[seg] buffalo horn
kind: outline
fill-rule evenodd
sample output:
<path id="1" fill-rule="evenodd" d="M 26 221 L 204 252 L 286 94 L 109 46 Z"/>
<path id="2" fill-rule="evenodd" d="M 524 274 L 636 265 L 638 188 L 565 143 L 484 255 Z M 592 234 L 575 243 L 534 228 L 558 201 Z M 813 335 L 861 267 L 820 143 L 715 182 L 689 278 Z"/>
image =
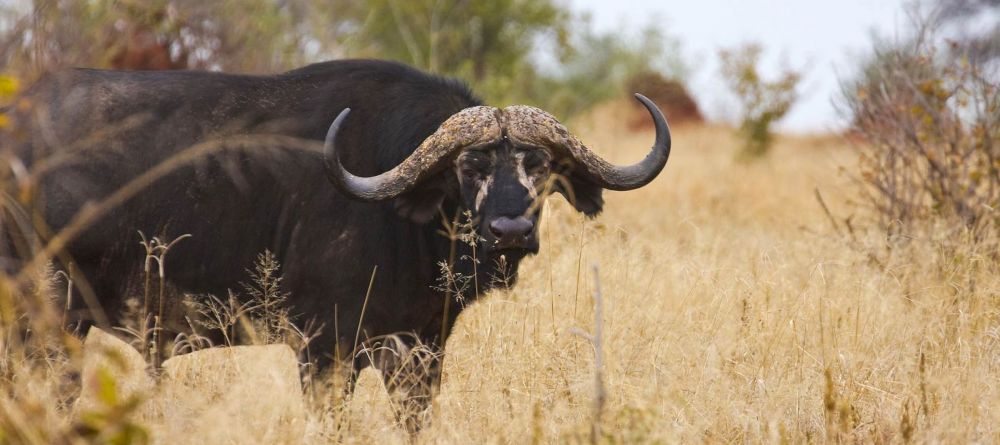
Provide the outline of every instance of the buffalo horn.
<path id="1" fill-rule="evenodd" d="M 500 140 L 502 133 L 496 116 L 498 109 L 491 107 L 478 106 L 465 109 L 451 116 L 432 134 L 424 140 L 414 152 L 401 163 L 387 172 L 371 177 L 357 176 L 347 171 L 341 164 L 337 150 L 336 139 L 342 124 L 350 112 L 349 108 L 343 110 L 334 121 L 328 130 L 324 146 L 324 158 L 328 177 L 340 191 L 358 200 L 372 202 L 382 201 L 393 198 L 411 189 L 422 180 L 436 172 L 455 151 L 464 147 L 489 144 Z"/>
<path id="2" fill-rule="evenodd" d="M 585 170 L 584 174 L 597 185 L 610 190 L 630 190 L 644 186 L 654 179 L 664 167 L 669 157 L 671 142 L 669 127 L 662 113 L 654 103 L 640 93 L 634 96 L 645 106 L 654 121 L 656 134 L 654 143 L 648 155 L 641 161 L 635 164 L 626 166 L 618 166 L 611 164 L 597 155 L 585 146 L 556 119 L 545 111 L 533 107 L 520 105 L 507 107 L 502 112 L 503 124 L 512 140 L 519 143 L 549 148 L 561 152 L 570 157 Z"/>

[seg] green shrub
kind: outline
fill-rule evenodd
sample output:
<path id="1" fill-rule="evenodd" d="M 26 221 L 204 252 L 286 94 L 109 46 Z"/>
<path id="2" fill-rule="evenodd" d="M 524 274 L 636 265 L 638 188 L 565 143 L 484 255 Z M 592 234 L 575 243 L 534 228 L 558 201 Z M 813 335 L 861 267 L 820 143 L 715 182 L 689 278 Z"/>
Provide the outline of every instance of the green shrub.
<path id="1" fill-rule="evenodd" d="M 747 44 L 737 48 L 721 50 L 719 54 L 721 66 L 721 73 L 729 88 L 739 101 L 740 124 L 739 129 L 744 145 L 739 155 L 743 159 L 759 158 L 767 153 L 773 142 L 772 126 L 786 115 L 798 98 L 797 87 L 801 79 L 801 73 L 787 68 L 774 80 L 765 80 L 759 71 L 758 66 L 763 50 L 759 44 Z"/>

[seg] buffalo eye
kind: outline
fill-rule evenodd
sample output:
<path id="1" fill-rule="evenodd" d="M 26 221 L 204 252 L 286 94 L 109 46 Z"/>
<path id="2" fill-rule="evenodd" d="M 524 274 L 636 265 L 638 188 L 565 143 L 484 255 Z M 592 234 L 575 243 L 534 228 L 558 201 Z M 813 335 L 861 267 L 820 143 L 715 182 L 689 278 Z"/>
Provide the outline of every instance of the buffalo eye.
<path id="1" fill-rule="evenodd" d="M 461 160 L 459 171 L 463 180 L 476 182 L 482 179 L 488 171 L 490 167 L 490 159 L 483 155 L 470 155 Z"/>
<path id="2" fill-rule="evenodd" d="M 467 167 L 463 167 L 461 170 L 461 174 L 464 179 L 470 181 L 478 181 L 480 177 L 480 173 L 477 169 Z"/>
<path id="3" fill-rule="evenodd" d="M 522 159 L 522 164 L 526 172 L 536 174 L 541 174 L 546 172 L 549 167 L 549 161 L 545 155 L 541 152 L 533 150 L 525 153 Z"/>

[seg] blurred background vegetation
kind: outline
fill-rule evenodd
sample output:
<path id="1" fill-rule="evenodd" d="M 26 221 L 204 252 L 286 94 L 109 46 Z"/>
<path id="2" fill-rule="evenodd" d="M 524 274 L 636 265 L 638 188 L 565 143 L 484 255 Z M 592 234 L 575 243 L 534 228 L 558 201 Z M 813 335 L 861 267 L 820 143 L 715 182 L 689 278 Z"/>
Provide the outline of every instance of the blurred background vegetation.
<path id="1" fill-rule="evenodd" d="M 874 211 L 876 226 L 886 233 L 891 244 L 904 243 L 915 237 L 939 240 L 967 239 L 986 244 L 994 259 L 1000 258 L 1000 244 L 995 235 L 1000 233 L 1000 21 L 1000 0 L 939 0 L 911 10 L 908 34 L 902 38 L 874 40 L 870 54 L 859 62 L 853 75 L 843 80 L 839 105 L 848 122 L 850 134 L 857 137 L 860 157 L 857 170 L 851 173 L 861 187 L 860 203 Z"/>
<path id="2" fill-rule="evenodd" d="M 653 22 L 640 29 L 614 34 L 596 33 L 586 17 L 572 14 L 568 5 L 554 0 L 346 0 L 327 2 L 300 0 L 13 0 L 0 4 L 0 73 L 29 82 L 46 72 L 66 67 L 85 67 L 146 70 L 203 69 L 251 73 L 275 73 L 324 60 L 359 57 L 399 60 L 427 71 L 462 78 L 490 104 L 526 103 L 546 108 L 562 118 L 579 113 L 604 100 L 622 96 L 630 82 L 639 76 L 685 93 L 684 79 L 688 70 L 681 57 L 679 43 Z"/>
<path id="3" fill-rule="evenodd" d="M 785 117 L 798 98 L 798 85 L 802 78 L 802 72 L 787 67 L 773 80 L 764 79 L 759 68 L 763 47 L 755 43 L 749 43 L 736 48 L 719 50 L 721 74 L 729 89 L 737 99 L 740 117 L 739 132 L 744 146 L 737 156 L 744 161 L 764 157 L 774 142 L 773 125 Z"/>

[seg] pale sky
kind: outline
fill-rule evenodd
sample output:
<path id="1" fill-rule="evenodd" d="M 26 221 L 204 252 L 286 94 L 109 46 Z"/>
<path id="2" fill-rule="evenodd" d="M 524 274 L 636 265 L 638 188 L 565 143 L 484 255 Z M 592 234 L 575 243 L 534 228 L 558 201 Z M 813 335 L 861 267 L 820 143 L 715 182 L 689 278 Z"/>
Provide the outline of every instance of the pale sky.
<path id="1" fill-rule="evenodd" d="M 759 42 L 765 47 L 763 71 L 776 71 L 784 62 L 791 67 L 808 67 L 800 88 L 802 97 L 781 125 L 783 129 L 793 131 L 819 131 L 839 128 L 843 124 L 830 101 L 839 92 L 838 77 L 853 73 L 856 62 L 870 47 L 872 30 L 883 36 L 894 36 L 905 30 L 906 18 L 904 7 L 907 0 L 578 0 L 567 0 L 576 12 L 590 12 L 593 25 L 600 31 L 622 30 L 627 34 L 656 19 L 669 34 L 680 40 L 685 57 L 694 69 L 689 85 L 705 114 L 714 119 L 732 118 L 734 114 L 728 94 L 718 75 L 717 49 L 735 46 L 745 42 Z"/>

